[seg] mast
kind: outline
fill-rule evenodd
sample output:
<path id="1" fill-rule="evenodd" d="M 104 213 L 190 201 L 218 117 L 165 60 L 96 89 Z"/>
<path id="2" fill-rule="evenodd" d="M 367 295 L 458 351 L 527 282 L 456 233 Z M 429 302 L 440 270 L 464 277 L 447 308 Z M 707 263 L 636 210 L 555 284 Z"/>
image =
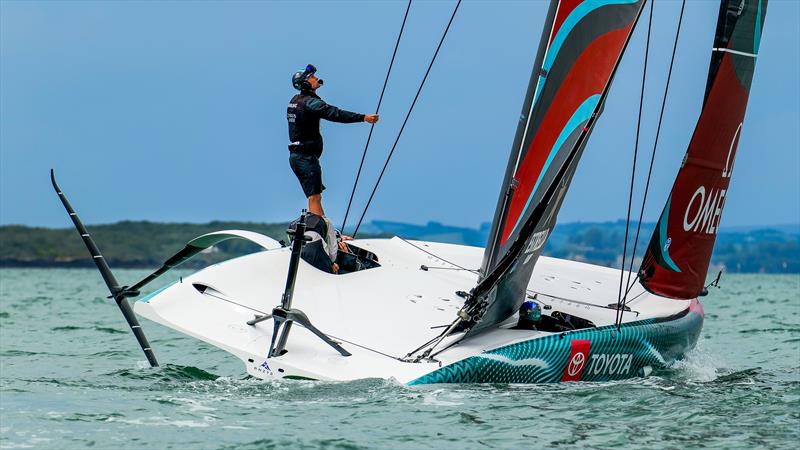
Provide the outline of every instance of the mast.
<path id="1" fill-rule="evenodd" d="M 534 95 L 539 86 L 542 73 L 541 69 L 544 57 L 551 39 L 554 27 L 554 21 L 560 1 L 556 0 L 551 0 L 547 15 L 544 24 L 539 44 L 518 124 L 508 161 L 507 168 L 501 188 L 489 237 L 480 272 L 481 278 L 485 277 L 497 258 L 497 249 L 501 231 L 504 225 L 508 207 L 517 184 L 513 177 L 524 149 L 523 145 L 530 123 L 532 112 Z"/>
<path id="2" fill-rule="evenodd" d="M 641 283 L 649 291 L 658 295 L 680 299 L 691 299 L 703 294 L 706 277 L 724 206 L 740 138 L 767 7 L 767 0 L 721 0 L 702 111 L 671 192 L 653 234 L 639 272 Z"/>
<path id="3" fill-rule="evenodd" d="M 644 0 L 561 0 L 552 3 L 545 26 L 546 44 L 540 50 L 527 96 L 524 111 L 530 111 L 524 122 L 520 121 L 492 227 L 492 237 L 485 252 L 480 282 L 465 305 L 464 326 L 469 329 L 468 334 L 474 334 L 507 318 L 517 310 L 524 300 L 525 292 L 536 262 L 549 236 L 590 132 L 600 113 L 612 79 L 644 4 Z"/>

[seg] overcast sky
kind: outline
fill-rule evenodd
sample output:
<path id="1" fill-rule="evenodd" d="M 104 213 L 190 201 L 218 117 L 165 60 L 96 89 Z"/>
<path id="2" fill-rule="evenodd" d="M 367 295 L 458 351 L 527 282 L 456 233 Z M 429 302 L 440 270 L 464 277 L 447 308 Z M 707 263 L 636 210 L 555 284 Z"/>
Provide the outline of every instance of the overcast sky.
<path id="1" fill-rule="evenodd" d="M 319 93 L 329 103 L 358 112 L 374 111 L 406 2 L 125 2 L 1 1 L 0 6 L 0 223 L 66 227 L 70 224 L 49 184 L 48 169 L 55 168 L 61 184 L 86 223 L 107 223 L 125 219 L 200 222 L 215 220 L 286 221 L 297 214 L 306 201 L 287 161 L 286 103 L 293 94 L 290 74 L 312 62 L 326 83 Z M 464 1 L 366 218 L 422 223 L 430 220 L 472 227 L 491 220 L 546 12 L 546 2 Z M 732 184 L 721 226 L 800 223 L 800 2 L 771 0 L 769 6 Z M 560 215 L 561 222 L 614 220 L 625 216 L 644 47 L 644 19 L 634 36 Z M 645 221 L 656 221 L 690 138 L 702 100 L 719 2 L 688 2 Z M 359 214 L 456 2 L 419 2 L 413 4 L 368 156 L 355 210 Z M 326 147 L 323 159 L 326 209 L 335 222 L 341 222 L 368 130 L 368 124 L 323 124 Z M 679 1 L 656 1 L 641 153 L 649 155 L 680 6 Z"/>

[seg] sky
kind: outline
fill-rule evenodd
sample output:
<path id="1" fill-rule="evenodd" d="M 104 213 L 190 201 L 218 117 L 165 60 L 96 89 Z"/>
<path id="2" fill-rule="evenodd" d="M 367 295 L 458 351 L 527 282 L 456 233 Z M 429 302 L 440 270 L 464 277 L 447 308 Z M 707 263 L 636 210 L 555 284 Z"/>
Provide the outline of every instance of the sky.
<path id="1" fill-rule="evenodd" d="M 318 94 L 331 104 L 360 113 L 374 112 L 405 9 L 406 2 L 265 2 L 0 1 L 0 223 L 67 228 L 69 221 L 49 183 L 49 170 L 54 167 L 62 188 L 86 223 L 109 223 L 121 220 L 192 222 L 227 220 L 270 222 L 291 220 L 306 203 L 288 164 L 286 106 L 293 93 L 290 74 L 312 62 L 325 82 Z M 491 221 L 548 4 L 541 1 L 463 1 L 366 218 L 419 223 L 430 221 L 472 227 Z M 800 1 L 771 0 L 769 7 L 722 227 L 800 223 Z M 643 20 L 635 31 L 560 214 L 560 222 L 617 220 L 625 217 L 642 73 L 646 24 Z M 701 106 L 719 2 L 689 1 L 686 8 L 644 221 L 657 220 L 691 136 Z M 349 222 L 361 212 L 452 11 L 456 1 L 414 1 L 380 113 Z M 370 126 L 323 123 L 324 208 L 336 224 L 342 220 Z M 640 152 L 649 158 L 680 7 L 678 1 L 660 0 L 655 3 Z M 640 203 L 647 159 L 640 159 L 636 201 Z"/>

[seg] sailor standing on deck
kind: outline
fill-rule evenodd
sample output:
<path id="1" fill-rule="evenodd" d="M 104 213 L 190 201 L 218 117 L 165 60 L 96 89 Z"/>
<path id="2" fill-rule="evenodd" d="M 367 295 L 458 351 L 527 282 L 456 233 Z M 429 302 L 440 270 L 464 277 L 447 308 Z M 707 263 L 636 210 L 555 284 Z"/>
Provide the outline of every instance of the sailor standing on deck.
<path id="1" fill-rule="evenodd" d="M 364 122 L 375 123 L 380 119 L 377 114 L 360 114 L 342 110 L 325 102 L 315 92 L 324 82 L 315 75 L 317 69 L 311 63 L 302 71 L 295 72 L 292 78 L 292 85 L 301 92 L 294 96 L 289 103 L 287 111 L 290 144 L 288 146 L 290 153 L 289 161 L 292 169 L 297 177 L 308 200 L 308 211 L 319 216 L 325 216 L 321 198 L 324 188 L 319 159 L 323 150 L 323 141 L 319 127 L 321 118 L 332 122 L 347 123 Z"/>

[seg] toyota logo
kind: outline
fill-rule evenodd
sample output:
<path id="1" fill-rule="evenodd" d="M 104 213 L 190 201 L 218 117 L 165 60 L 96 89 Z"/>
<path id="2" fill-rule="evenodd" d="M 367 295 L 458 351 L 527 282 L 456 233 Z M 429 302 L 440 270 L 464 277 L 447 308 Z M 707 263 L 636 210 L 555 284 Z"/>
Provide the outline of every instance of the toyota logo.
<path id="1" fill-rule="evenodd" d="M 568 367 L 567 372 L 570 377 L 573 377 L 580 373 L 586 361 L 586 356 L 583 352 L 579 352 L 574 355 L 571 359 Z"/>

